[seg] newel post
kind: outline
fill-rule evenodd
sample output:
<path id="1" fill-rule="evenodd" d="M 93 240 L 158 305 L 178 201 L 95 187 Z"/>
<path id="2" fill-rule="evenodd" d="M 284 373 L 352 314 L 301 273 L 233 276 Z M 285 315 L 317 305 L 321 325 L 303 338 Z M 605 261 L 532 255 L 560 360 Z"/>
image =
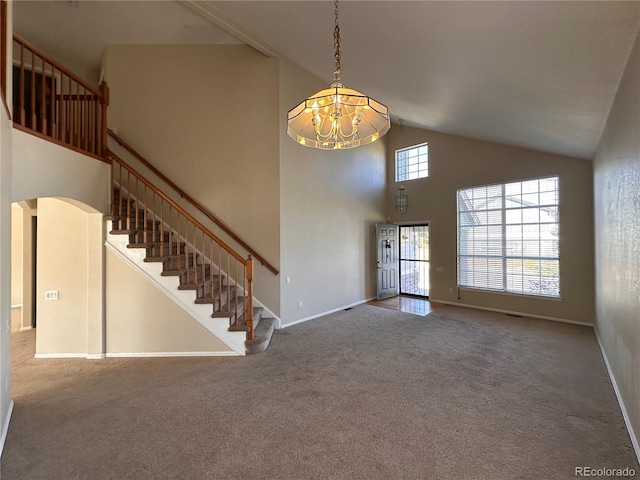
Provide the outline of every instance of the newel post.
<path id="1" fill-rule="evenodd" d="M 101 112 L 101 137 L 100 154 L 103 158 L 107 159 L 107 108 L 109 104 L 109 88 L 106 82 L 102 81 L 99 87 L 100 96 Z"/>
<path id="2" fill-rule="evenodd" d="M 253 296 L 253 291 L 254 261 L 251 255 L 249 255 L 246 262 L 247 293 L 247 297 L 246 310 L 245 314 L 246 316 L 246 324 L 248 328 L 247 336 L 247 340 L 252 340 L 254 335 L 253 314 L 253 308 L 252 304 Z"/>

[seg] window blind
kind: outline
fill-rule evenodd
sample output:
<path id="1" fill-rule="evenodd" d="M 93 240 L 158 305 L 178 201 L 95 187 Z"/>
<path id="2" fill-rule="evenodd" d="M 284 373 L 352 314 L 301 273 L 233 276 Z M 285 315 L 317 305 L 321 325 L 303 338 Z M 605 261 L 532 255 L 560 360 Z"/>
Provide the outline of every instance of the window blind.
<path id="1" fill-rule="evenodd" d="M 560 293 L 559 257 L 558 190 L 558 177 L 539 179 L 467 188 L 457 191 L 458 237 L 458 285 L 465 287 L 532 295 L 558 297 Z"/>

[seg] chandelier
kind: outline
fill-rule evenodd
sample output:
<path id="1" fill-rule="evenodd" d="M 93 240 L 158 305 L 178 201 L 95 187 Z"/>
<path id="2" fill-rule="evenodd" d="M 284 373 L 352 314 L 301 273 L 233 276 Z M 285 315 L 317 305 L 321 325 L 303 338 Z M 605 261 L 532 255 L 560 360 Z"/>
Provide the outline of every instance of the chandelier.
<path id="1" fill-rule="evenodd" d="M 334 81 L 328 89 L 323 90 L 308 98 L 288 112 L 288 135 L 301 145 L 326 150 L 354 148 L 374 142 L 390 129 L 390 121 L 387 107 L 373 99 L 355 90 L 345 88 L 341 82 L 340 48 L 341 44 L 338 17 L 338 0 L 334 0 L 334 17 L 335 21 L 334 32 L 335 64 Z"/>

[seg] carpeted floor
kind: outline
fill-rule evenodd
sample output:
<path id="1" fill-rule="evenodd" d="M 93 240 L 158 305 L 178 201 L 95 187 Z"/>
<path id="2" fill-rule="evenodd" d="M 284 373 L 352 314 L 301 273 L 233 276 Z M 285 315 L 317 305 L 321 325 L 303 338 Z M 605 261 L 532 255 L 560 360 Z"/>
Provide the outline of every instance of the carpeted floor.
<path id="1" fill-rule="evenodd" d="M 364 305 L 275 332 L 267 352 L 243 358 L 202 358 L 33 360 L 34 331 L 13 333 L 13 395 L 15 406 L 1 465 L 2 480 L 205 479 L 516 479 L 549 480 L 574 478 L 575 467 L 610 468 L 630 467 L 640 471 L 592 329 L 584 327 L 445 306 L 421 316 Z"/>

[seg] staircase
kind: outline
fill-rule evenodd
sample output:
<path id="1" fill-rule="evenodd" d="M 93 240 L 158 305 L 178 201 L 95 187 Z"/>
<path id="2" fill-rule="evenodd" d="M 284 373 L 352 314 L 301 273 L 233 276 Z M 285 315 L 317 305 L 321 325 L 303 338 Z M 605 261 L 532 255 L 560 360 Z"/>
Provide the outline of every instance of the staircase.
<path id="1" fill-rule="evenodd" d="M 152 274 L 159 277 L 153 282 L 202 325 L 240 355 L 257 353 L 267 348 L 275 325 L 275 318 L 263 318 L 263 307 L 254 307 L 253 289 L 254 257 L 276 276 L 279 271 L 262 257 L 208 210 L 178 187 L 107 127 L 107 110 L 109 103 L 109 88 L 104 82 L 96 89 L 17 34 L 13 35 L 14 68 L 14 127 L 110 164 L 112 193 L 111 210 L 107 218 L 111 223 L 109 247 L 150 279 Z M 152 178 L 174 191 L 173 199 L 108 148 L 108 138 L 114 139 L 140 165 L 153 174 Z M 178 197 L 186 201 L 206 218 L 205 222 L 223 232 L 240 250 L 251 253 L 246 259 L 173 200 Z M 189 303 L 182 301 L 184 292 L 194 293 Z"/>
<path id="2" fill-rule="evenodd" d="M 144 263 L 161 265 L 159 272 L 160 277 L 173 277 L 177 291 L 193 291 L 192 301 L 196 305 L 183 308 L 195 319 L 239 354 L 254 354 L 264 351 L 268 346 L 277 321 L 273 318 L 263 318 L 264 308 L 253 306 L 252 290 L 253 272 L 253 258 L 244 259 L 228 247 L 212 233 L 113 153 L 109 152 L 114 168 L 114 179 L 111 214 L 105 218 L 111 222 L 110 236 L 121 238 L 115 242 L 127 245 L 123 256 L 142 256 Z M 220 335 L 220 322 L 228 322 L 226 329 L 233 334 Z M 244 337 L 244 349 L 238 348 L 237 334 Z M 184 301 L 185 296 L 171 296 L 176 303 Z M 202 318 L 202 311 L 207 311 L 208 318 Z M 204 309 L 195 306 L 208 306 L 208 310 Z"/>

